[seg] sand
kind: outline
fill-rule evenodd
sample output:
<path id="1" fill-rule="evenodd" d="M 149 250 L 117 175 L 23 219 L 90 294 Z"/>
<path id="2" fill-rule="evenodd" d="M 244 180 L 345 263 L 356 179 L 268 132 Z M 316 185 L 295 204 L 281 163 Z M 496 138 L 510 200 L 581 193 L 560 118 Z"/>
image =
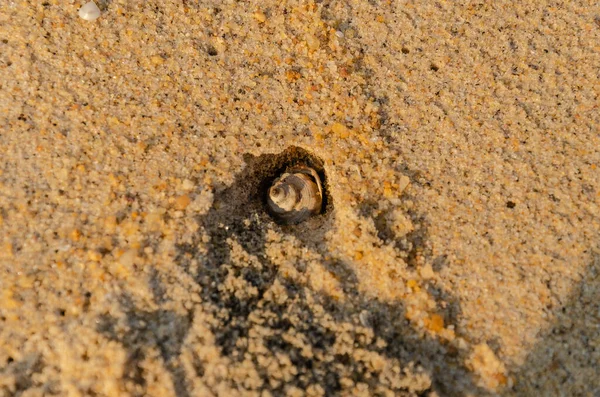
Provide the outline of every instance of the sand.
<path id="1" fill-rule="evenodd" d="M 600 7 L 592 1 L 544 1 L 468 3 L 437 1 L 108 1 L 99 3 L 103 15 L 93 23 L 77 17 L 83 1 L 3 1 L 0 11 L 0 395 L 131 396 L 516 395 L 600 395 Z M 297 225 L 278 225 L 264 209 L 264 190 L 271 180 L 293 163 L 308 163 L 322 174 L 327 192 L 323 213 Z"/>

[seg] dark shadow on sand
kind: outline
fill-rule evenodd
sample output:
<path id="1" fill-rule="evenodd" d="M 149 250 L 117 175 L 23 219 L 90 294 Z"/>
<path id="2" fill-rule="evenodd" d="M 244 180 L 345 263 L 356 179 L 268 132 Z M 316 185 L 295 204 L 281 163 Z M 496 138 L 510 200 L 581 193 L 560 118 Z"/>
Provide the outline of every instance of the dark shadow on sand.
<path id="1" fill-rule="evenodd" d="M 516 384 L 504 394 L 526 396 L 532 395 L 547 396 L 600 396 L 600 250 L 593 253 L 591 263 L 587 268 L 581 282 L 573 290 L 566 305 L 556 311 L 554 325 L 542 333 L 541 339 L 529 354 L 524 365 L 511 371 Z"/>
<path id="2" fill-rule="evenodd" d="M 181 351 L 181 347 L 191 325 L 191 315 L 181 316 L 172 311 L 166 310 L 147 311 L 137 308 L 129 296 L 123 295 L 120 299 L 120 303 L 126 314 L 125 321 L 121 321 L 117 318 L 107 315 L 98 318 L 97 330 L 111 340 L 119 342 L 127 352 L 127 359 L 125 366 L 123 380 L 129 389 L 130 395 L 145 395 L 146 380 L 141 364 L 146 356 L 148 347 L 157 347 L 167 370 L 171 376 L 177 397 L 189 397 L 185 382 L 185 374 L 179 363 L 179 355 Z"/>

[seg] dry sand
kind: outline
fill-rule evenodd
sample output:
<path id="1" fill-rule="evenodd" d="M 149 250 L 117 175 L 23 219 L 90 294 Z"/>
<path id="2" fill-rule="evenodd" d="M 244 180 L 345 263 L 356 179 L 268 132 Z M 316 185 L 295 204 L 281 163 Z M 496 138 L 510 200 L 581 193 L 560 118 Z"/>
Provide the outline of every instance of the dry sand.
<path id="1" fill-rule="evenodd" d="M 302 396 L 341 395 L 600 395 L 600 9 L 595 1 L 452 2 L 448 1 L 104 1 L 102 16 L 93 23 L 78 18 L 79 1 L 1 1 L 0 12 L 0 395 Z M 264 211 L 262 191 L 266 183 L 291 162 L 309 162 L 326 176 L 327 206 L 323 214 L 297 226 L 279 227 Z"/>

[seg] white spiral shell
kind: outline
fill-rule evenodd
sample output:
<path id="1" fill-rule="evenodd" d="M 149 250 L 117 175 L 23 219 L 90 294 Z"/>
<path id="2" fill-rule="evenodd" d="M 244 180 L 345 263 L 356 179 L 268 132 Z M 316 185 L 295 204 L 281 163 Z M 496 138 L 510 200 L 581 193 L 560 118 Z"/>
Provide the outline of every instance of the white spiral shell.
<path id="1" fill-rule="evenodd" d="M 298 166 L 290 169 L 275 180 L 269 189 L 267 199 L 268 208 L 272 216 L 280 222 L 286 224 L 296 224 L 304 221 L 311 216 L 319 214 L 322 208 L 322 187 L 320 179 L 317 173 L 314 169 L 304 166 Z"/>

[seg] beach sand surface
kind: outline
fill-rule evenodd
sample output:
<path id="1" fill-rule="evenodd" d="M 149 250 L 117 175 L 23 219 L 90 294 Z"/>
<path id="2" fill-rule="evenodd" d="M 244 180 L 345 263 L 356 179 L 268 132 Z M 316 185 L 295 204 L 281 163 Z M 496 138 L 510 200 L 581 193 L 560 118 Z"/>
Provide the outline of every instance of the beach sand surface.
<path id="1" fill-rule="evenodd" d="M 3 1 L 0 14 L 0 395 L 34 396 L 295 396 L 600 395 L 600 7 L 593 1 L 452 2 L 446 1 L 113 1 L 97 2 L 103 14 L 92 23 L 77 16 L 83 1 Z M 317 169 L 325 187 L 323 212 L 298 225 L 278 225 L 265 210 L 265 194 L 273 179 L 295 164 Z"/>

